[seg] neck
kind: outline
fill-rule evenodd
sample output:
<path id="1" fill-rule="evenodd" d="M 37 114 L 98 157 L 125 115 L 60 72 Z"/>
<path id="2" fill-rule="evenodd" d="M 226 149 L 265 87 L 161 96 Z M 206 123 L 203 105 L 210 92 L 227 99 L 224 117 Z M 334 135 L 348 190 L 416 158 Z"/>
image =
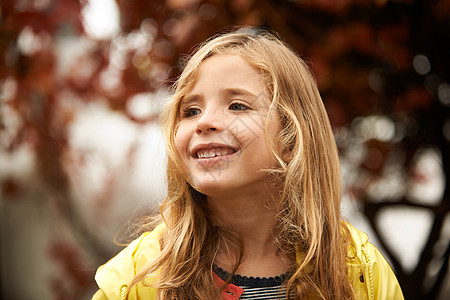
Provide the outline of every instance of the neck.
<path id="1" fill-rule="evenodd" d="M 276 276 L 287 271 L 290 265 L 285 255 L 280 254 L 273 240 L 273 231 L 276 224 L 276 207 L 268 205 L 270 202 L 267 191 L 245 196 L 239 195 L 234 195 L 227 197 L 208 197 L 208 205 L 211 211 L 213 220 L 217 225 L 225 227 L 239 237 L 244 247 L 244 251 L 241 264 L 238 269 L 237 273 L 246 276 L 254 276 L 267 277 Z M 237 259 L 232 251 L 228 251 L 229 247 L 223 241 L 219 246 L 219 250 L 216 259 L 216 263 L 225 270 L 231 271 Z"/>
<path id="2" fill-rule="evenodd" d="M 276 208 L 271 205 L 267 193 L 256 193 L 250 196 L 234 195 L 219 197 L 208 197 L 208 205 L 211 211 L 213 220 L 217 225 L 222 226 L 230 230 L 241 238 L 245 246 L 261 246 L 265 244 L 271 244 L 273 230 L 276 220 Z"/>

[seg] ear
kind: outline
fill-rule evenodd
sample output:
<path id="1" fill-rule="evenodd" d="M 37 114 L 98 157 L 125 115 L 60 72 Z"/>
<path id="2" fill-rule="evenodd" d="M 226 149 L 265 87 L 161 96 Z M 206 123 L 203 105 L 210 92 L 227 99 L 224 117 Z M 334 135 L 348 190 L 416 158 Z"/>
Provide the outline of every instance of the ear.
<path id="1" fill-rule="evenodd" d="M 285 151 L 283 151 L 282 156 L 283 161 L 287 163 L 288 164 L 292 161 L 293 157 L 293 155 L 292 150 L 288 149 L 285 149 Z"/>

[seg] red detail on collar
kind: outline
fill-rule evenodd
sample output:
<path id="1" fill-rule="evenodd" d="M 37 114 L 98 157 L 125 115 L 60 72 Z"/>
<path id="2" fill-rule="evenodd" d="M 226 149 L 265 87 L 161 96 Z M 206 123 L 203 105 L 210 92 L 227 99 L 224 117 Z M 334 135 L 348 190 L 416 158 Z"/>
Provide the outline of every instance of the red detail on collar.
<path id="1" fill-rule="evenodd" d="M 236 300 L 240 298 L 244 291 L 243 289 L 237 286 L 232 284 L 228 284 L 222 292 L 221 294 L 223 300 Z M 225 281 L 224 281 L 218 276 L 213 271 L 213 275 L 215 279 L 217 284 L 221 287 L 225 285 Z"/>

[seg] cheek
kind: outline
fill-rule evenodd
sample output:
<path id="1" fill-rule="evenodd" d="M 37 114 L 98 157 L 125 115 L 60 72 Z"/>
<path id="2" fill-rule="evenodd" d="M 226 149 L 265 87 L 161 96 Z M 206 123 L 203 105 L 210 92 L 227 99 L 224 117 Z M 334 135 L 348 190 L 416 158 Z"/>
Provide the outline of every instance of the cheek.
<path id="1" fill-rule="evenodd" d="M 188 146 L 186 136 L 180 128 L 176 131 L 174 138 L 174 153 L 173 151 L 174 160 L 176 160 L 179 167 L 181 167 L 180 171 L 186 176 L 188 160 Z"/>
<path id="2" fill-rule="evenodd" d="M 179 126 L 176 131 L 174 139 L 176 151 L 181 155 L 188 152 L 189 138 L 190 137 L 188 131 L 185 127 L 181 126 Z"/>
<path id="3" fill-rule="evenodd" d="M 272 148 L 275 152 L 275 153 L 279 151 L 280 149 L 280 135 L 282 126 L 280 121 L 279 118 L 273 118 L 268 124 L 268 129 L 269 129 L 267 133 L 268 135 L 268 140 L 270 144 L 269 146 L 268 144 L 269 152 L 270 150 L 272 156 L 276 159 L 274 153 L 273 155 Z"/>
<path id="4" fill-rule="evenodd" d="M 269 119 L 268 120 L 267 126 L 268 130 L 267 133 L 269 141 L 274 142 L 279 141 L 279 135 L 281 131 L 282 127 L 281 121 L 278 115 L 274 116 L 268 116 Z"/>
<path id="5" fill-rule="evenodd" d="M 178 154 L 183 152 L 181 150 L 183 144 L 183 140 L 181 134 L 180 136 L 179 131 L 176 132 L 174 139 L 174 143 L 175 149 Z"/>

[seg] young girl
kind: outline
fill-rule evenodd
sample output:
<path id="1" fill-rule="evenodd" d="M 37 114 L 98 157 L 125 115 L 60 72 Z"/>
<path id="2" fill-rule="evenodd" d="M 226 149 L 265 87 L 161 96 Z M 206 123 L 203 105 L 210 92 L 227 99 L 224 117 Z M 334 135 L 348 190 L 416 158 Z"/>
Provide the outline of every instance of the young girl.
<path id="1" fill-rule="evenodd" d="M 242 30 L 213 38 L 205 43 L 190 59 L 175 86 L 175 93 L 163 118 L 168 153 L 168 195 L 161 207 L 160 224 L 137 239 L 97 271 L 96 280 L 100 288 L 93 299 L 379 299 L 404 299 L 397 280 L 385 259 L 369 241 L 367 235 L 340 219 L 340 177 L 339 158 L 331 127 L 314 79 L 304 62 L 285 44 L 270 33 Z"/>

